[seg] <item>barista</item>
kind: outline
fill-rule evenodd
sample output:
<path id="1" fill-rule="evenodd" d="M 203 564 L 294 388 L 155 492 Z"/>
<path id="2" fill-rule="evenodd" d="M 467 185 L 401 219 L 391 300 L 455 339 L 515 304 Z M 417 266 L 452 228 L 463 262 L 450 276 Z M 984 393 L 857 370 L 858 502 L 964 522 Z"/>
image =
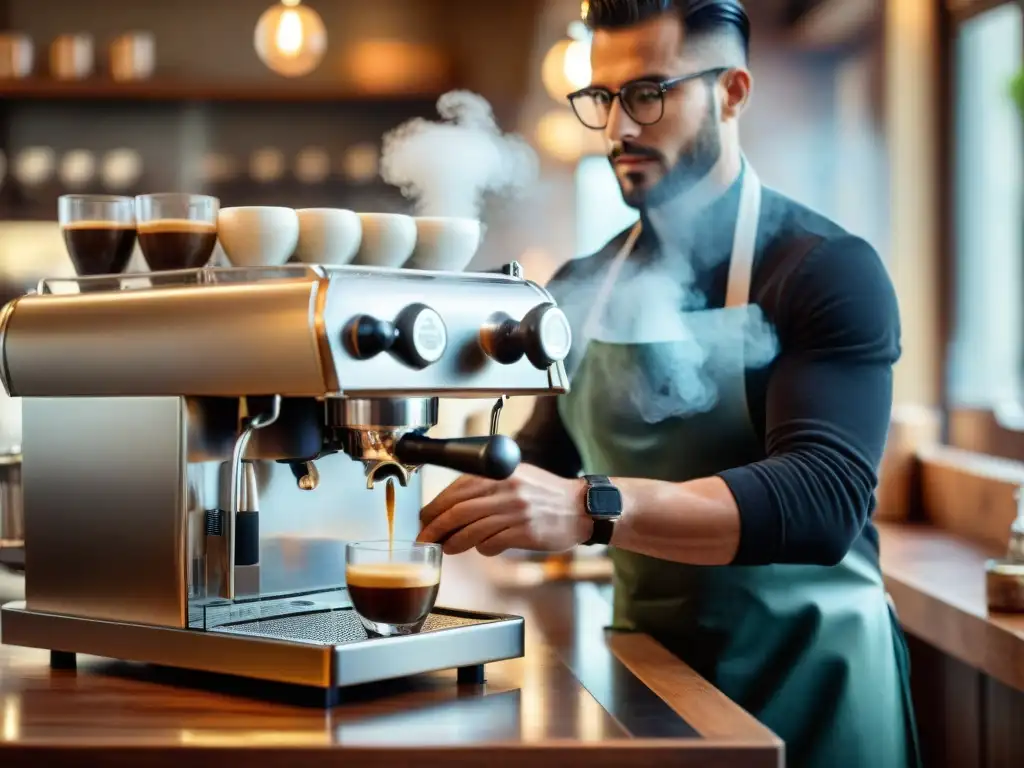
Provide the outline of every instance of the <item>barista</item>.
<path id="1" fill-rule="evenodd" d="M 576 358 L 569 361 L 571 393 L 541 400 L 519 439 L 525 463 L 505 482 L 462 476 L 422 510 L 423 541 L 445 541 L 445 552 L 495 555 L 509 549 L 560 551 L 579 545 L 609 544 L 614 567 L 614 620 L 617 627 L 650 633 L 785 740 L 788 765 L 812 768 L 903 768 L 918 764 L 904 638 L 887 600 L 879 567 L 877 531 L 871 521 L 877 476 L 891 412 L 893 367 L 901 352 L 897 300 L 886 270 L 873 248 L 825 218 L 762 185 L 740 148 L 739 121 L 751 93 L 748 18 L 737 0 L 590 0 L 587 22 L 593 30 L 591 86 L 569 96 L 584 125 L 603 131 L 624 200 L 640 212 L 639 223 L 592 256 L 567 263 L 548 286 L 573 323 Z"/>

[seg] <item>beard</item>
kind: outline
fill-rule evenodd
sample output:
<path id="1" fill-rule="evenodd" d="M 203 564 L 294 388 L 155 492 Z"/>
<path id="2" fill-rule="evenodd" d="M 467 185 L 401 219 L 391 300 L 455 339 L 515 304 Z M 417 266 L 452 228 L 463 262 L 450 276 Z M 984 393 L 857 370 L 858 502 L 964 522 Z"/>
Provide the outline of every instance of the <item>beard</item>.
<path id="1" fill-rule="evenodd" d="M 710 103 L 696 136 L 662 178 L 652 186 L 646 188 L 641 177 L 628 187 L 619 179 L 620 190 L 624 201 L 628 206 L 639 209 L 659 205 L 691 189 L 708 175 L 719 160 L 722 150 L 714 108 Z M 664 167 L 669 165 L 661 153 L 653 149 L 629 142 L 625 142 L 615 147 L 609 156 L 610 161 L 623 154 L 659 159 Z"/>

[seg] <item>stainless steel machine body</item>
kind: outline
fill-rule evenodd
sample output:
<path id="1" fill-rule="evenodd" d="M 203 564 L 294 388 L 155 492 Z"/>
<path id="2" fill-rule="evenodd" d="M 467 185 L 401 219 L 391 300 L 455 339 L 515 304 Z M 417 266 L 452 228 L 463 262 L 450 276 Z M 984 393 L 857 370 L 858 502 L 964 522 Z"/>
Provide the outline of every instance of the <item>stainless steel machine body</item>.
<path id="1" fill-rule="evenodd" d="M 500 478 L 512 473 L 519 459 L 514 441 L 499 435 L 438 441 L 424 434 L 437 423 L 439 399 L 558 394 L 569 388 L 563 362 L 572 340 L 564 317 L 545 290 L 521 278 L 514 264 L 503 274 L 448 273 L 351 267 L 210 268 L 165 274 L 154 288 L 141 276 L 120 276 L 121 290 L 78 292 L 79 280 L 43 282 L 38 293 L 8 303 L 0 318 L 0 379 L 9 394 L 23 398 L 23 476 L 26 600 L 3 608 L 2 642 L 331 688 L 443 668 L 466 668 L 523 654 L 522 619 L 437 608 L 419 635 L 367 640 L 344 591 L 344 546 L 347 541 L 387 538 L 381 478 L 393 477 L 409 490 L 397 496 L 395 539 L 415 538 L 420 502 L 416 470 L 426 463 Z"/>

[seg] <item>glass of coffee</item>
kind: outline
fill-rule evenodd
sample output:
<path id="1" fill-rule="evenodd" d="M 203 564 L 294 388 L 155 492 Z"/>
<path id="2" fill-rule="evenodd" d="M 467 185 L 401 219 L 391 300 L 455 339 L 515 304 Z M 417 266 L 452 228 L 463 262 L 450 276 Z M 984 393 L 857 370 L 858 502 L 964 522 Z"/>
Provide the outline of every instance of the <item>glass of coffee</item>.
<path id="1" fill-rule="evenodd" d="M 216 246 L 219 201 L 216 197 L 182 193 L 160 193 L 135 197 L 135 209 L 140 247 L 149 268 L 154 272 L 198 268 L 207 264 Z"/>
<path id="2" fill-rule="evenodd" d="M 137 234 L 133 198 L 124 196 L 102 195 L 63 195 L 58 200 L 58 219 L 67 250 L 76 272 L 80 276 L 90 276 L 122 273 L 130 260 L 136 241 Z"/>
<path id="3" fill-rule="evenodd" d="M 346 579 L 349 596 L 355 610 L 370 637 L 383 637 L 412 634 L 420 631 L 434 606 L 439 588 L 441 570 L 442 550 L 440 544 L 396 541 L 390 544 L 386 541 L 349 543 L 346 548 Z"/>

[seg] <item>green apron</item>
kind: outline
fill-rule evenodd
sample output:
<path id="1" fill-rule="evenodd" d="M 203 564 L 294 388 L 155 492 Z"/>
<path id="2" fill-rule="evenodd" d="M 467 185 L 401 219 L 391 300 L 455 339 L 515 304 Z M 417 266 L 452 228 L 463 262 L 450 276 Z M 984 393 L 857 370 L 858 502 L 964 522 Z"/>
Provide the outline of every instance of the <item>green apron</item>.
<path id="1" fill-rule="evenodd" d="M 786 742 L 787 764 L 801 768 L 909 768 L 920 764 L 909 687 L 909 664 L 902 632 L 889 603 L 878 566 L 863 546 L 857 546 L 835 567 L 787 565 L 702 567 L 684 565 L 611 548 L 614 565 L 614 620 L 616 628 L 650 633 Z M 672 331 L 669 318 L 647 324 L 648 331 L 602 330 L 600 318 L 605 302 L 598 299 L 583 333 L 586 348 L 573 375 L 571 392 L 560 399 L 560 414 L 581 455 L 585 473 L 683 482 L 762 459 L 765 453 L 749 417 L 746 400 L 744 331 L 750 315 L 749 294 L 762 189 L 755 172 L 746 166 L 725 308 L 685 314 L 685 328 Z M 677 385 L 669 380 L 665 360 L 691 358 L 692 344 L 699 343 L 707 355 L 699 372 L 715 390 L 714 406 L 700 413 L 678 413 L 658 421 L 662 408 L 649 397 Z M 638 224 L 609 271 L 601 291 L 606 297 L 638 234 Z"/>

